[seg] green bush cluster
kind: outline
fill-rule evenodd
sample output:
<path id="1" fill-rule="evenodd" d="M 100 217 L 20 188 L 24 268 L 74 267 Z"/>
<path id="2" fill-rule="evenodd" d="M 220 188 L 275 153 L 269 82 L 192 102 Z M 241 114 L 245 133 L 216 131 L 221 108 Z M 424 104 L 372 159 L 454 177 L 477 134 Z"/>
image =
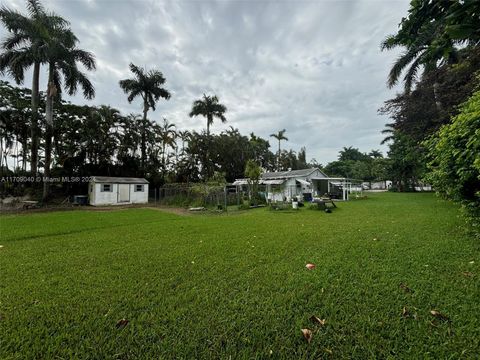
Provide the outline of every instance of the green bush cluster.
<path id="1" fill-rule="evenodd" d="M 476 234 L 480 237 L 480 91 L 476 91 L 460 108 L 459 114 L 453 118 L 451 123 L 443 126 L 438 132 L 425 143 L 429 151 L 429 160 L 428 167 L 430 171 L 426 179 L 435 187 L 436 191 L 444 197 L 461 203 L 468 221 L 472 224 Z"/>

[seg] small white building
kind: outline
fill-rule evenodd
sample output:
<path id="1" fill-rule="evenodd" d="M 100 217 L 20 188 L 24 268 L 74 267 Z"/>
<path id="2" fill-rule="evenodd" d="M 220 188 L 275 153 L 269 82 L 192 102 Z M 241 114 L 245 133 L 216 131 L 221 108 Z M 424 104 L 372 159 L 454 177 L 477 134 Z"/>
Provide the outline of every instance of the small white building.
<path id="1" fill-rule="evenodd" d="M 308 201 L 312 199 L 312 197 L 323 195 L 324 194 L 319 192 L 318 184 L 313 180 L 328 179 L 328 176 L 320 170 L 316 168 L 312 168 L 310 169 L 292 170 L 288 171 L 264 173 L 261 177 L 261 183 L 266 185 L 266 193 L 267 201 L 291 201 L 295 197 L 301 197 Z"/>
<path id="2" fill-rule="evenodd" d="M 345 178 L 338 178 L 330 177 L 317 168 L 312 168 L 308 169 L 294 170 L 287 171 L 266 173 L 262 174 L 259 183 L 265 186 L 265 197 L 268 202 L 290 202 L 295 197 L 307 201 L 313 200 L 311 198 L 321 197 L 327 194 L 331 197 L 338 200 L 348 200 L 349 194 L 353 192 L 361 192 L 361 181 L 358 181 Z M 248 183 L 247 179 L 237 179 L 232 185 L 239 187 L 247 185 Z"/>
<path id="3" fill-rule="evenodd" d="M 96 206 L 111 205 L 138 204 L 144 204 L 148 203 L 148 190 L 149 184 L 147 180 L 143 178 L 117 177 L 93 176 L 89 184 L 89 188 L 88 192 L 90 205 Z"/>

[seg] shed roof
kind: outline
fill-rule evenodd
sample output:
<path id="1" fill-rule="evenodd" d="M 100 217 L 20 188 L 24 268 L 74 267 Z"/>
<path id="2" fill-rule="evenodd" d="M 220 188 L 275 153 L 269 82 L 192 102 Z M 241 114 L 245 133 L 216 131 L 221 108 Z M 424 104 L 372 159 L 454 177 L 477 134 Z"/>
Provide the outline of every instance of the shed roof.
<path id="1" fill-rule="evenodd" d="M 289 171 L 277 172 L 271 172 L 262 174 L 262 179 L 274 179 L 283 178 L 302 177 L 307 176 L 315 172 L 315 171 L 319 171 L 319 172 L 327 177 L 320 169 L 316 168 L 308 168 L 310 169 L 293 170 Z"/>
<path id="2" fill-rule="evenodd" d="M 112 183 L 133 184 L 148 184 L 149 182 L 144 178 L 122 177 L 115 177 L 97 176 L 93 176 L 91 181 L 98 183 Z"/>

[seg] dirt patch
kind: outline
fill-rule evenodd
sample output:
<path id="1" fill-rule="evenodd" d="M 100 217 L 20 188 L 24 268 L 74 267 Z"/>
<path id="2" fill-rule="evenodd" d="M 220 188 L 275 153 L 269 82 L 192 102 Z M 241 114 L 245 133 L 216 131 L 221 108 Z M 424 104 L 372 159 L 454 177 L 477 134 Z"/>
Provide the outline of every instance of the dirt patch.
<path id="1" fill-rule="evenodd" d="M 178 215 L 189 216 L 194 215 L 186 209 L 182 208 L 173 207 L 161 206 L 157 206 L 155 207 L 146 207 L 146 208 L 154 210 L 162 211 Z"/>
<path id="2" fill-rule="evenodd" d="M 29 209 L 25 209 L 21 206 L 15 207 L 6 207 L 0 208 L 0 215 L 25 215 L 35 213 L 40 213 L 62 211 L 71 211 L 80 210 L 85 211 L 100 212 L 121 211 L 134 208 L 142 208 L 162 211 L 178 215 L 184 215 L 182 216 L 192 215 L 187 209 L 163 206 L 153 206 L 146 204 L 133 204 L 129 205 L 103 206 L 100 207 L 90 206 L 56 205 L 48 205 L 44 207 Z"/>

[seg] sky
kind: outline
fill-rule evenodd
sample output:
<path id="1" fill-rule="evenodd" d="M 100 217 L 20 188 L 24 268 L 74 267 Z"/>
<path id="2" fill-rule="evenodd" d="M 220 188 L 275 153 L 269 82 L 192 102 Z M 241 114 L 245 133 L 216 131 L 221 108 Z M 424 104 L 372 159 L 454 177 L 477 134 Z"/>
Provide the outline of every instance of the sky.
<path id="1" fill-rule="evenodd" d="M 130 78 L 129 63 L 162 72 L 167 80 L 165 86 L 173 95 L 169 101 L 160 100 L 155 112 L 150 112 L 149 119 L 161 122 L 164 117 L 176 124 L 178 129 L 200 131 L 206 127 L 205 119 L 188 117 L 193 101 L 205 94 L 216 94 L 227 107 L 227 123 L 214 122 L 211 131 L 217 133 L 232 126 L 246 135 L 252 132 L 265 138 L 271 134 L 285 128 L 289 141 L 282 146 L 297 151 L 304 145 L 307 149 L 307 160 L 314 158 L 323 165 L 336 159 L 342 147 L 354 146 L 364 152 L 376 149 L 386 152 L 386 146 L 379 145 L 384 136 L 380 133 L 388 119 L 376 113 L 385 100 L 392 98 L 401 88 L 387 89 L 386 82 L 388 72 L 399 51 L 381 52 L 379 45 L 386 36 L 396 32 L 401 18 L 407 14 L 409 0 L 255 1 L 243 0 L 202 1 L 116 0 L 42 0 L 44 6 L 66 18 L 80 41 L 79 47 L 94 53 L 98 69 L 88 74 L 96 89 L 96 99 L 88 101 L 78 95 L 65 99 L 77 104 L 101 105 L 106 104 L 121 110 L 125 114 L 142 112 L 141 99 L 128 104 L 127 97 L 118 86 L 119 80 Z M 25 0 L 2 0 L 3 5 L 25 12 Z M 41 88 L 45 88 L 46 68 L 43 68 Z M 0 27 L 0 39 L 5 37 L 6 31 Z M 25 86 L 30 86 L 31 76 L 27 75 Z M 271 141 L 272 151 L 276 151 L 276 141 Z"/>

